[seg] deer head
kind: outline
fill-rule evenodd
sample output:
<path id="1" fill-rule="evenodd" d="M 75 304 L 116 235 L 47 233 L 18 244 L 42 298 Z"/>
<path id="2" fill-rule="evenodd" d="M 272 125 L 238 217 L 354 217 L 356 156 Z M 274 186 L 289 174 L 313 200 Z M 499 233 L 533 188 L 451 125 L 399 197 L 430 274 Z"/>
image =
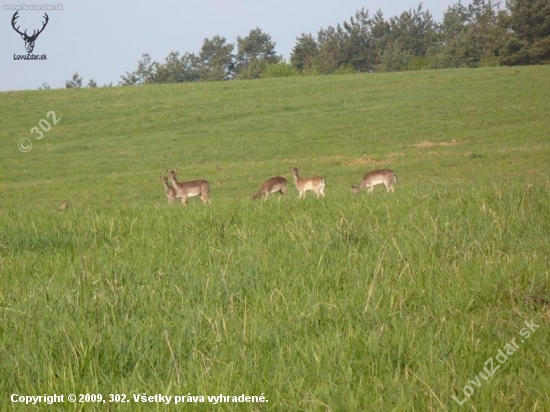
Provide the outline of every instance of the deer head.
<path id="1" fill-rule="evenodd" d="M 39 31 L 33 30 L 33 34 L 30 36 L 27 35 L 27 30 L 24 32 L 19 31 L 19 26 L 15 28 L 16 20 L 18 17 L 18 11 L 12 16 L 12 26 L 17 33 L 19 33 L 25 42 L 25 46 L 28 53 L 32 53 L 36 39 L 46 26 L 49 20 L 48 16 L 45 12 L 45 21 L 42 28 Z"/>

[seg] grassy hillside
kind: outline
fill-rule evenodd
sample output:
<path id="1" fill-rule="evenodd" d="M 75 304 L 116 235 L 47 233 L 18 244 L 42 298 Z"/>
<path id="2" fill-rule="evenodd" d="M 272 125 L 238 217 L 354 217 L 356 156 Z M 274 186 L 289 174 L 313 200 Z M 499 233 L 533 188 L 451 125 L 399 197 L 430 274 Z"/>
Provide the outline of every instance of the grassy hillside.
<path id="1" fill-rule="evenodd" d="M 0 136 L 0 409 L 20 408 L 9 399 L 11 395 L 65 394 L 64 408 L 72 409 L 67 394 L 101 394 L 106 403 L 73 405 L 78 410 L 148 410 L 161 405 L 136 403 L 133 394 L 205 397 L 191 409 L 210 410 L 207 395 L 263 395 L 269 403 L 223 403 L 224 410 L 542 410 L 549 404 L 550 286 L 548 259 L 550 248 L 550 121 L 550 67 L 534 67 L 315 77 L 125 88 L 13 92 L 0 94 L 4 124 Z M 203 178 L 212 182 L 212 204 L 205 207 L 194 197 L 187 208 L 168 205 L 158 175 L 176 166 L 182 181 Z M 349 189 L 370 169 L 388 167 L 400 176 L 392 196 L 378 185 L 373 194 L 352 196 Z M 326 198 L 298 200 L 290 176 L 290 166 L 301 166 L 302 176 L 321 175 L 327 180 Z M 280 174 L 289 178 L 289 197 L 253 203 L 249 198 L 265 178 Z M 30 132 L 52 110 L 60 120 L 39 140 Z M 17 148 L 20 139 L 30 138 L 32 149 L 25 154 Z M 500 368 L 489 378 L 484 371 L 491 357 Z M 57 205 L 66 198 L 71 203 L 67 212 L 58 212 Z M 126 395 L 127 403 L 118 403 L 110 394 Z"/>
<path id="2" fill-rule="evenodd" d="M 77 207 L 129 204 L 142 206 L 164 201 L 158 175 L 168 167 L 178 167 L 182 176 L 189 179 L 203 177 L 213 182 L 214 199 L 239 198 L 255 190 L 264 178 L 277 174 L 289 175 L 289 167 L 299 163 L 304 174 L 324 174 L 334 194 L 354 183 L 371 167 L 388 166 L 398 169 L 400 176 L 413 184 L 403 186 L 418 189 L 435 184 L 449 187 L 450 179 L 468 186 L 480 179 L 497 182 L 500 177 L 524 180 L 539 177 L 548 159 L 548 67 L 528 68 L 437 71 L 375 75 L 332 76 L 129 88 L 37 91 L 2 93 L 0 103 L 5 123 L 1 133 L 2 189 L 11 195 L 2 197 L 0 206 L 17 204 L 21 207 L 53 207 L 65 196 Z M 52 110 L 62 120 L 39 140 L 28 132 Z M 34 148 L 29 153 L 21 153 L 16 146 L 21 138 L 30 138 Z"/>

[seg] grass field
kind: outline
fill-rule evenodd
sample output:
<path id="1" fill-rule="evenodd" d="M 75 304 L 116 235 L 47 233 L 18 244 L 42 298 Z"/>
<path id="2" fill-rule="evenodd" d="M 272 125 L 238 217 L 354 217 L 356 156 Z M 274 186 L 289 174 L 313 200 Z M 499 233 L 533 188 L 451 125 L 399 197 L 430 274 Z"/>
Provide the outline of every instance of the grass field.
<path id="1" fill-rule="evenodd" d="M 166 409 L 162 404 L 136 402 L 141 395 L 181 396 L 186 405 L 171 406 L 175 410 L 374 411 L 479 410 L 547 411 L 550 404 L 550 257 L 550 66 L 292 78 L 140 87 L 10 92 L 0 94 L 4 124 L 0 137 L 0 409 L 129 410 Z M 212 183 L 212 205 L 205 206 L 195 197 L 186 206 L 168 205 L 159 176 L 168 168 L 178 168 L 180 180 L 207 179 Z M 399 177 L 394 195 L 377 185 L 372 195 L 349 193 L 367 170 L 391 167 Z M 327 181 L 326 199 L 299 199 L 288 168 L 299 165 L 303 176 L 322 175 Z M 264 179 L 277 175 L 289 178 L 289 197 L 255 203 L 250 198 Z M 64 395 L 64 403 L 26 407 L 12 396 Z M 209 401 L 208 397 L 219 396 L 264 396 L 268 402 Z M 66 400 L 69 394 L 100 394 L 105 402 L 72 403 Z M 52 125 L 40 140 L 28 132 L 44 119 Z M 19 140 L 29 138 L 33 148 L 25 154 L 17 148 Z M 66 212 L 56 210 L 62 199 L 71 203 Z"/>

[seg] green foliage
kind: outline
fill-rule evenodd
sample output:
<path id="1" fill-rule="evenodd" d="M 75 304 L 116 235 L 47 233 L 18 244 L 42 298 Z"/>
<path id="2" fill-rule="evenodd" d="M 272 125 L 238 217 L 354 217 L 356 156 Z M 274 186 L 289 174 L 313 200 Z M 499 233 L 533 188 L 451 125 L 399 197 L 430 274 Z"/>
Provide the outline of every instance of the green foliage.
<path id="1" fill-rule="evenodd" d="M 308 75 L 359 72 L 389 72 L 410 70 L 475 67 L 524 64 L 537 64 L 550 61 L 550 4 L 545 0 L 510 0 L 506 3 L 509 10 L 499 10 L 500 4 L 491 0 L 473 0 L 467 6 L 460 2 L 448 7 L 441 24 L 437 24 L 428 10 L 424 10 L 421 5 L 385 20 L 381 9 L 371 16 L 368 10 L 361 8 L 346 22 L 318 30 L 316 37 L 303 33 L 297 39 L 290 57 L 290 65 L 301 74 Z M 217 81 L 233 79 L 256 79 L 262 77 L 285 77 L 295 74 L 284 65 L 277 67 L 284 60 L 275 51 L 275 43 L 268 34 L 257 28 L 244 37 L 237 37 L 237 54 L 233 54 L 234 45 L 221 36 L 205 39 L 199 55 L 171 51 L 163 64 L 152 61 L 148 54 L 144 54 L 135 71 L 122 76 L 122 85 L 136 85 L 148 83 L 173 83 L 203 81 Z"/>
<path id="2" fill-rule="evenodd" d="M 414 55 L 404 47 L 406 46 L 398 40 L 394 40 L 386 43 L 384 48 L 378 58 L 379 64 L 378 70 L 382 72 L 386 72 L 401 71 L 408 67 Z"/>
<path id="3" fill-rule="evenodd" d="M 65 89 L 76 88 L 81 88 L 83 79 L 78 73 L 74 73 L 71 79 L 66 81 Z"/>
<path id="4" fill-rule="evenodd" d="M 334 72 L 334 74 L 338 75 L 351 74 L 356 73 L 356 69 L 350 64 L 344 64 L 337 68 Z"/>
<path id="5" fill-rule="evenodd" d="M 450 396 L 463 398 L 462 390 L 497 352 L 532 318 L 540 327 L 491 377 L 482 381 L 464 407 L 477 410 L 534 410 L 550 403 L 549 319 L 550 147 L 548 136 L 550 66 L 428 71 L 384 74 L 273 78 L 249 82 L 220 82 L 116 88 L 12 92 L 0 94 L 4 125 L 0 132 L 0 377 L 1 394 L 126 393 L 129 404 L 57 404 L 53 409 L 118 410 L 151 410 L 151 404 L 134 404 L 132 394 L 197 395 L 265 395 L 269 404 L 222 404 L 222 410 L 460 410 Z M 202 177 L 212 182 L 212 205 L 204 206 L 194 197 L 187 208 L 168 204 L 158 175 L 168 167 L 177 167 L 183 181 Z M 351 196 L 350 189 L 368 170 L 387 167 L 397 171 L 398 181 L 394 195 L 377 185 L 372 195 Z M 288 169 L 300 165 L 304 177 L 322 175 L 327 181 L 326 199 L 298 199 Z M 255 203 L 250 198 L 263 180 L 276 174 L 289 178 L 289 196 Z M 62 119 L 27 153 L 19 152 L 17 143 L 51 109 Z M 16 408 L 4 394 L 0 409 Z M 68 198 L 69 210 L 57 211 L 57 204 Z M 209 410 L 211 405 L 192 405 L 199 410 Z"/>
<path id="6" fill-rule="evenodd" d="M 198 60 L 197 56 L 192 53 L 186 53 L 179 57 L 179 52 L 173 50 L 167 57 L 164 63 L 155 65 L 156 70 L 154 76 L 154 83 L 175 83 L 190 82 L 198 80 L 200 77 Z"/>
<path id="7" fill-rule="evenodd" d="M 275 42 L 272 41 L 269 34 L 263 33 L 261 29 L 257 28 L 250 31 L 249 35 L 243 38 L 237 36 L 237 52 L 235 60 L 235 71 L 238 79 L 248 79 L 259 78 L 269 64 L 276 64 L 280 62 L 282 58 L 276 54 L 275 47 Z"/>
<path id="8" fill-rule="evenodd" d="M 519 65 L 544 63 L 550 61 L 550 3 L 546 0 L 508 0 L 506 3 L 509 12 L 501 14 L 502 25 L 512 34 L 508 36 L 504 49 L 502 50 L 501 62 L 506 65 Z"/>
<path id="9" fill-rule="evenodd" d="M 435 23 L 429 11 L 422 9 L 421 3 L 416 9 L 403 12 L 398 16 L 389 19 L 390 30 L 387 42 L 396 44 L 407 53 L 416 57 L 424 57 L 429 53 L 436 40 Z"/>
<path id="10" fill-rule="evenodd" d="M 431 62 L 431 58 L 427 57 L 413 57 L 409 62 L 407 68 L 407 70 L 422 70 L 430 68 Z"/>
<path id="11" fill-rule="evenodd" d="M 266 70 L 262 73 L 262 77 L 287 77 L 296 76 L 300 75 L 299 71 L 295 69 L 292 65 L 283 61 L 283 62 L 276 64 L 271 64 L 267 65 Z"/>
<path id="12" fill-rule="evenodd" d="M 302 72 L 313 72 L 323 74 L 331 74 L 340 71 L 342 67 L 353 67 L 355 72 L 388 71 L 398 71 L 408 69 L 410 61 L 414 58 L 424 58 L 434 49 L 436 41 L 436 25 L 428 11 L 424 11 L 420 4 L 417 9 L 405 12 L 397 17 L 393 17 L 386 21 L 379 9 L 372 18 L 367 10 L 362 9 L 341 25 L 319 30 L 315 39 L 310 35 L 302 34 L 292 52 L 291 59 L 293 66 Z"/>
<path id="13" fill-rule="evenodd" d="M 498 63 L 499 50 L 502 46 L 502 39 L 506 34 L 499 22 L 497 11 L 498 5 L 489 0 L 475 0 L 467 7 L 460 3 L 454 5 L 448 8 L 443 18 L 441 37 L 444 45 L 438 52 L 432 62 L 432 67 L 436 68 L 455 67 L 468 67 L 473 68 L 488 65 L 494 65 Z"/>
<path id="14" fill-rule="evenodd" d="M 364 8 L 356 12 L 355 16 L 350 18 L 350 22 L 344 22 L 343 27 L 345 31 L 344 49 L 346 53 L 346 61 L 343 65 L 353 67 L 355 72 L 367 72 L 373 70 L 374 66 L 375 52 L 375 45 L 373 37 L 371 33 L 375 21 L 370 18 L 368 10 Z"/>
<path id="15" fill-rule="evenodd" d="M 291 53 L 290 63 L 294 68 L 300 72 L 308 72 L 314 68 L 316 59 L 318 54 L 318 46 L 316 41 L 311 34 L 303 34 L 297 38 L 296 44 Z"/>
<path id="16" fill-rule="evenodd" d="M 234 66 L 234 58 L 232 54 L 234 46 L 231 44 L 226 43 L 226 38 L 218 36 L 214 36 L 212 39 L 205 39 L 199 56 L 200 66 L 200 79 L 204 81 L 214 81 L 227 80 L 233 76 Z"/>
<path id="17" fill-rule="evenodd" d="M 151 56 L 147 53 L 142 55 L 142 59 L 138 60 L 138 66 L 136 70 L 132 73 L 126 72 L 126 76 L 121 76 L 123 86 L 134 85 L 138 85 L 150 83 L 154 83 L 156 71 L 159 66 L 157 62 L 152 61 Z"/>
<path id="18" fill-rule="evenodd" d="M 367 9 L 361 9 L 349 20 L 335 26 L 319 30 L 316 40 L 309 34 L 301 34 L 291 55 L 291 64 L 303 74 L 332 74 L 341 66 L 352 66 L 358 72 L 417 70 L 421 68 L 448 68 L 494 66 L 500 64 L 533 64 L 542 63 L 550 59 L 550 5 L 546 0 L 512 1 L 506 2 L 510 10 L 497 13 L 500 3 L 495 3 L 491 0 L 474 0 L 468 5 L 459 2 L 447 8 L 441 24 L 436 24 L 429 11 L 423 10 L 421 6 L 385 20 L 380 10 L 371 18 Z"/>
<path id="19" fill-rule="evenodd" d="M 240 80 L 247 80 L 260 78 L 266 71 L 268 66 L 267 62 L 259 59 L 253 58 L 244 65 L 238 66 L 236 72 L 238 73 L 236 78 Z"/>

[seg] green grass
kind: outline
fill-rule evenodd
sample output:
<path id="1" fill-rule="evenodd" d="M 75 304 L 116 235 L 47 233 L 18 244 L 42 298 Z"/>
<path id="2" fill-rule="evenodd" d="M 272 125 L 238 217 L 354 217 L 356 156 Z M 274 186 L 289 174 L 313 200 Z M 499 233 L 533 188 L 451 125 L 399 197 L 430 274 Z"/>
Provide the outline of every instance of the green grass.
<path id="1" fill-rule="evenodd" d="M 9 400 L 12 393 L 24 395 L 100 393 L 108 402 L 104 405 L 62 403 L 61 410 L 137 410 L 164 409 L 163 405 L 134 403 L 133 394 L 202 395 L 206 400 L 188 409 L 211 410 L 207 395 L 265 395 L 269 403 L 217 404 L 221 410 L 398 410 L 542 410 L 549 404 L 550 286 L 548 259 L 550 248 L 550 121 L 550 66 L 291 78 L 126 88 L 12 92 L 0 94 L 4 123 L 0 138 L 0 409 L 24 409 Z M 212 182 L 212 204 L 204 207 L 196 197 L 186 207 L 168 205 L 158 175 L 176 166 L 183 180 L 203 178 Z M 370 169 L 389 167 L 400 176 L 393 196 L 377 185 L 373 194 L 352 196 L 349 189 Z M 326 199 L 298 199 L 290 178 L 290 166 L 301 166 L 302 176 L 321 175 L 327 180 Z M 289 179 L 289 197 L 253 203 L 249 198 L 265 178 L 282 174 Z M 493 376 L 478 387 L 471 382 L 513 337 L 520 346 Z M 28 133 L 52 109 L 62 120 L 39 140 Z M 520 331 L 530 319 L 541 327 L 521 343 Z M 475 391 L 461 408 L 450 396 L 462 399 L 466 384 Z M 27 136 L 34 145 L 29 153 L 19 152 L 17 142 Z M 129 403 L 109 404 L 109 394 L 126 394 Z M 59 213 L 57 205 L 68 198 L 70 210 Z"/>

